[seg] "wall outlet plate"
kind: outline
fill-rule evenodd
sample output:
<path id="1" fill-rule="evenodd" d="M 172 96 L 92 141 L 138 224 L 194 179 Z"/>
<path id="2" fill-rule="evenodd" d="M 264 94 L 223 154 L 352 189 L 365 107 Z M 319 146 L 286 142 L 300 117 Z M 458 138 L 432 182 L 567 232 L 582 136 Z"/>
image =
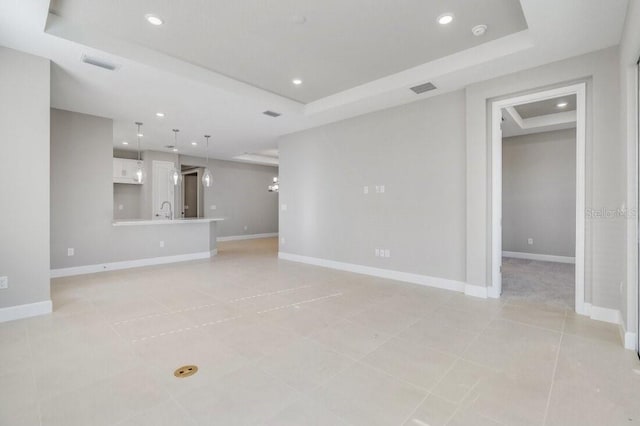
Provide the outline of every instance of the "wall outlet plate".
<path id="1" fill-rule="evenodd" d="M 159 243 L 159 247 L 162 248 L 166 247 L 165 246 L 165 245 L 164 241 L 160 241 Z"/>
<path id="2" fill-rule="evenodd" d="M 74 248 L 68 248 L 67 250 L 67 254 L 69 257 L 74 256 L 75 252 L 74 253 Z"/>
<path id="3" fill-rule="evenodd" d="M 8 287 L 8 278 L 7 276 L 3 276 L 1 277 L 0 278 L 0 289 L 7 289 Z"/>
<path id="4" fill-rule="evenodd" d="M 210 208 L 210 210 L 216 210 L 217 208 L 217 206 L 215 205 L 211 205 Z"/>
<path id="5" fill-rule="evenodd" d="M 533 245 L 533 238 L 528 238 L 527 242 L 529 246 L 530 245 Z"/>

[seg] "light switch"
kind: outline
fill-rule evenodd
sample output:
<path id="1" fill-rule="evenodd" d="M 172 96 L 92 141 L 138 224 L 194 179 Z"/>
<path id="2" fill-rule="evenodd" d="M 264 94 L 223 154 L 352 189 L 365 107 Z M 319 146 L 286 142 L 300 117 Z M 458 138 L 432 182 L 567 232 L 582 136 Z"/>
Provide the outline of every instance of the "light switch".
<path id="1" fill-rule="evenodd" d="M 364 186 L 363 188 L 363 192 L 364 194 L 368 194 L 369 190 L 368 186 Z"/>
<path id="2" fill-rule="evenodd" d="M 74 248 L 68 248 L 67 253 L 67 254 L 69 257 L 74 256 Z"/>

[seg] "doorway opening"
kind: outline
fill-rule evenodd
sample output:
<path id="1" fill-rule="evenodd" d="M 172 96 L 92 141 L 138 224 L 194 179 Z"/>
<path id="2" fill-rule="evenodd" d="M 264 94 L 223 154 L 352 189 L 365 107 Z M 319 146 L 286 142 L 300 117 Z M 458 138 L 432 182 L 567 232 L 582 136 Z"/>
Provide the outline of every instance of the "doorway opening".
<path id="1" fill-rule="evenodd" d="M 584 285 L 585 184 L 586 89 L 583 83 L 495 101 L 492 105 L 492 209 L 492 285 L 489 289 L 490 296 L 518 299 L 575 309 L 577 313 L 585 314 Z"/>
<path id="2" fill-rule="evenodd" d="M 182 182 L 181 186 L 182 202 L 182 218 L 200 218 L 204 217 L 203 201 L 204 195 L 204 188 L 201 182 L 201 178 L 203 173 L 203 169 L 199 167 L 195 167 L 186 165 L 181 165 Z"/>

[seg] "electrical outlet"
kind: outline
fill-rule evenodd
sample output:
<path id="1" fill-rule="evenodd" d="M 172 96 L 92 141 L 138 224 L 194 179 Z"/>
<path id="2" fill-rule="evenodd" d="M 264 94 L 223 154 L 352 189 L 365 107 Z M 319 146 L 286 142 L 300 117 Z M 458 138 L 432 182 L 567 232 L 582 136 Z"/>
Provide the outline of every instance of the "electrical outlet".
<path id="1" fill-rule="evenodd" d="M 530 245 L 533 245 L 533 238 L 528 238 L 527 242 L 529 246 Z"/>
<path id="2" fill-rule="evenodd" d="M 244 231 L 247 231 L 248 230 L 248 226 L 246 224 L 244 227 Z"/>
<path id="3" fill-rule="evenodd" d="M 281 206 L 281 210 L 283 211 L 287 211 L 287 206 L 286 204 L 282 204 Z"/>
<path id="4" fill-rule="evenodd" d="M 159 247 L 162 248 L 166 247 L 165 246 L 165 242 L 164 241 L 160 241 L 159 243 Z"/>
<path id="5" fill-rule="evenodd" d="M 380 249 L 377 249 L 376 247 L 375 252 L 375 256 L 378 257 L 380 256 Z"/>
<path id="6" fill-rule="evenodd" d="M 74 248 L 68 248 L 67 250 L 67 254 L 69 257 L 74 256 L 75 252 L 74 253 Z"/>
<path id="7" fill-rule="evenodd" d="M 363 192 L 364 194 L 368 194 L 369 193 L 369 189 L 368 186 L 364 186 L 363 188 Z"/>
<path id="8" fill-rule="evenodd" d="M 211 205 L 210 208 L 210 210 L 216 210 L 217 208 L 217 206 L 215 205 Z"/>
<path id="9" fill-rule="evenodd" d="M 124 208 L 125 207 L 121 204 L 118 205 L 118 210 L 122 211 Z"/>
<path id="10" fill-rule="evenodd" d="M 285 237 L 281 237 L 281 244 L 284 245 L 286 244 L 286 240 Z"/>
<path id="11" fill-rule="evenodd" d="M 8 287 L 8 278 L 7 276 L 3 276 L 1 277 L 0 278 L 0 289 L 7 289 Z"/>
<path id="12" fill-rule="evenodd" d="M 380 185 L 380 193 L 385 193 L 385 185 Z"/>
<path id="13" fill-rule="evenodd" d="M 389 258 L 390 258 L 390 251 L 389 249 L 385 249 L 384 252 L 384 257 Z"/>

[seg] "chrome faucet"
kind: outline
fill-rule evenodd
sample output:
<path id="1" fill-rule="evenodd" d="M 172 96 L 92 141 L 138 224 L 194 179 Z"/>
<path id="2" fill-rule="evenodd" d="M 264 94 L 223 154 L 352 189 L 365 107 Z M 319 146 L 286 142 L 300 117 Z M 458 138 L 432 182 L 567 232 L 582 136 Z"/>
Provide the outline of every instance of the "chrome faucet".
<path id="1" fill-rule="evenodd" d="M 164 207 L 166 203 L 169 207 L 169 214 L 167 217 L 167 219 L 173 220 L 173 212 L 171 203 L 168 201 L 163 201 L 161 205 L 161 210 L 164 210 Z"/>

